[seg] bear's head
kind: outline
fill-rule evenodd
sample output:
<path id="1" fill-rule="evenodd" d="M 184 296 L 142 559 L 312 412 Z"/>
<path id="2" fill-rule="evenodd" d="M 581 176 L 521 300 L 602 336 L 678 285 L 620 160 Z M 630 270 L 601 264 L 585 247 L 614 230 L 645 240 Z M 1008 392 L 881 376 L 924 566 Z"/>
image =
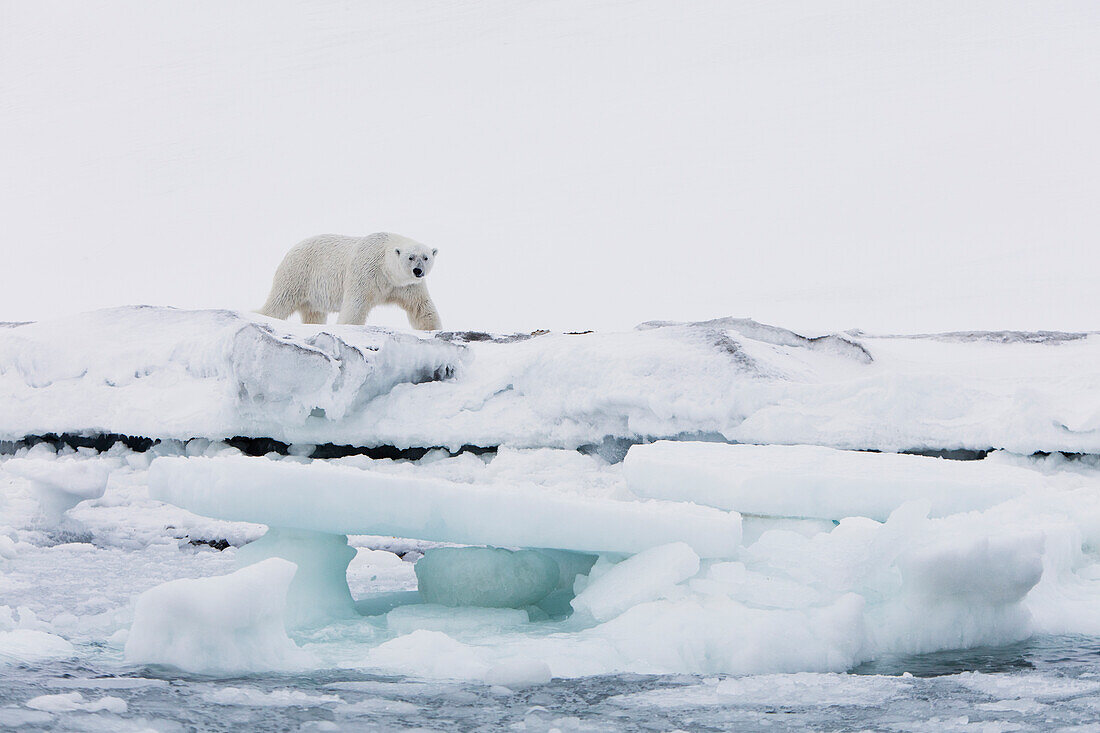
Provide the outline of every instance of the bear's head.
<path id="1" fill-rule="evenodd" d="M 433 265 L 437 250 L 411 240 L 406 240 L 399 246 L 392 246 L 387 253 L 389 275 L 396 286 L 407 286 L 420 281 L 427 276 Z"/>

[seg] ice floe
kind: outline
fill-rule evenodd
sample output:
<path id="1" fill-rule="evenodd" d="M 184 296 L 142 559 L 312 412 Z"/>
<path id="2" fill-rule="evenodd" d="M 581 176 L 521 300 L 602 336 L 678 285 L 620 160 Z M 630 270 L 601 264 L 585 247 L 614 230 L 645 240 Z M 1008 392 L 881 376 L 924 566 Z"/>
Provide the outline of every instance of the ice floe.
<path id="1" fill-rule="evenodd" d="M 661 544 L 679 541 L 689 544 L 701 557 L 725 557 L 736 551 L 741 539 L 741 517 L 736 513 L 679 502 L 623 501 L 497 484 L 471 485 L 437 479 L 396 476 L 316 461 L 310 464 L 228 456 L 224 458 L 164 458 L 153 462 L 149 476 L 151 496 L 206 516 L 335 534 L 375 534 L 447 542 L 514 547 L 547 548 L 585 552 L 633 553 Z"/>

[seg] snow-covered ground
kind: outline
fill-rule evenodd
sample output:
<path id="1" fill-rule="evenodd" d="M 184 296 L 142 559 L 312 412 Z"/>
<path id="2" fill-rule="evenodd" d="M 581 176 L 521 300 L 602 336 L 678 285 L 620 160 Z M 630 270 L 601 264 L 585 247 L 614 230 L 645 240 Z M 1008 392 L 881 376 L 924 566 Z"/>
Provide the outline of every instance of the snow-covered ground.
<path id="1" fill-rule="evenodd" d="M 56 689 L 48 670 L 78 667 L 104 675 L 177 680 L 219 705 L 323 710 L 338 725 L 362 714 L 417 717 L 416 701 L 367 684 L 428 684 L 433 707 L 449 694 L 552 697 L 576 680 L 605 680 L 601 712 L 654 710 L 679 721 L 685 708 L 719 721 L 774 705 L 854 707 L 931 692 L 913 678 L 858 676 L 852 670 L 919 668 L 919 655 L 1100 637 L 1100 475 L 1095 334 L 975 333 L 906 337 L 851 333 L 810 339 L 783 329 L 731 318 L 692 324 L 649 324 L 621 333 L 519 335 L 411 334 L 382 329 L 293 325 L 235 312 L 123 308 L 0 329 L 3 452 L 0 462 L 0 672 L 27 694 L 0 700 L 0 723 L 46 725 L 150 723 L 127 705 L 154 710 L 164 694 L 150 687 Z M 976 676 L 958 682 L 1007 716 L 1072 715 L 1029 694 L 1020 702 Z M 101 452 L 46 433 L 131 434 Z M 1058 700 L 1088 698 L 1088 679 L 1063 682 L 1054 677 Z M 276 439 L 267 455 L 250 455 L 263 441 L 223 441 L 241 435 Z M 396 458 L 373 457 L 322 443 L 390 450 Z M 365 682 L 361 689 L 313 688 L 317 680 Z M 981 459 L 965 461 L 892 452 L 903 448 Z M 628 675 L 656 675 L 640 690 Z"/>
<path id="2" fill-rule="evenodd" d="M 47 433 L 112 433 L 172 439 L 266 437 L 290 443 L 412 447 L 589 447 L 620 460 L 626 443 L 690 436 L 749 443 L 810 444 L 862 450 L 989 450 L 1100 453 L 1100 334 L 977 332 L 911 337 L 849 333 L 808 338 L 782 328 L 731 318 L 685 324 L 654 322 L 626 332 L 495 336 L 470 332 L 417 335 L 387 329 L 326 326 L 321 329 L 235 312 L 128 306 L 0 329 L 0 440 Z"/>

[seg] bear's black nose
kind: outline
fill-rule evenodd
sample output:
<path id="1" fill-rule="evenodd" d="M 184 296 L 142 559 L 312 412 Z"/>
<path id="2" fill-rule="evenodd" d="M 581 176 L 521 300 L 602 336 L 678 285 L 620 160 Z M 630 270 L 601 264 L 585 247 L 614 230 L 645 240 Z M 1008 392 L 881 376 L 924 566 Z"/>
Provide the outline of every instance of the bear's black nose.
<path id="1" fill-rule="evenodd" d="M 418 278 L 422 277 L 423 275 L 423 270 L 420 268 L 414 268 L 413 270 L 413 274 Z"/>

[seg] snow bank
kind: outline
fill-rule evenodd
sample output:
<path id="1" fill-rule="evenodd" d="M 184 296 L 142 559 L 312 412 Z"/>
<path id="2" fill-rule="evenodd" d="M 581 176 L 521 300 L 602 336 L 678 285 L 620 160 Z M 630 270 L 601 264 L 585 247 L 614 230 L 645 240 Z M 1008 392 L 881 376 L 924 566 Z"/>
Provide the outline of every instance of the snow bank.
<path id="1" fill-rule="evenodd" d="M 987 461 L 955 461 L 911 455 L 845 451 L 815 446 L 747 445 L 666 441 L 630 447 L 623 466 L 629 489 L 638 496 L 696 503 L 755 515 L 836 519 L 857 515 L 882 521 L 907 501 L 927 500 L 933 517 L 984 509 L 1044 485 L 1044 476 L 1033 470 Z"/>
<path id="2" fill-rule="evenodd" d="M 720 319 L 696 324 L 658 324 L 628 333 L 550 334 L 520 341 L 469 343 L 473 358 L 455 380 L 397 389 L 372 401 L 368 412 L 350 416 L 342 426 L 346 441 L 403 446 L 509 445 L 519 447 L 561 447 L 600 446 L 614 454 L 614 442 L 706 436 L 739 443 L 810 444 L 852 449 L 1005 449 L 1024 454 L 1040 451 L 1100 452 L 1100 370 L 1100 335 L 954 334 L 932 337 L 841 335 L 810 339 L 784 329 L 740 319 Z"/>
<path id="3" fill-rule="evenodd" d="M 334 534 L 372 534 L 467 544 L 632 554 L 651 547 L 678 541 L 688 544 L 700 557 L 729 557 L 737 551 L 742 533 L 739 514 L 681 503 L 650 501 L 620 501 L 503 485 L 470 485 L 436 479 L 406 477 L 319 462 L 304 464 L 260 458 L 226 457 L 222 458 L 159 458 L 152 463 L 149 473 L 150 496 L 205 516 Z"/>
<path id="4" fill-rule="evenodd" d="M 485 334 L 414 334 L 369 327 L 305 326 L 231 312 L 128 307 L 0 329 L 0 439 L 47 433 L 119 433 L 164 438 L 259 436 L 290 442 L 459 448 L 464 445 L 574 448 L 594 445 L 615 455 L 617 443 L 703 435 L 731 442 L 822 445 L 850 449 L 1004 449 L 1026 454 L 1037 451 L 1100 452 L 1100 336 L 1084 334 L 973 333 L 907 337 L 848 334 L 809 338 L 781 328 L 732 317 L 691 324 L 650 323 L 632 332 L 495 337 Z"/>
<path id="5" fill-rule="evenodd" d="M 397 385 L 451 377 L 462 359 L 462 347 L 408 333 L 365 327 L 310 327 L 222 310 L 189 311 L 148 306 L 106 309 L 67 318 L 0 329 L 0 439 L 52 433 L 114 433 L 161 438 L 256 436 L 286 439 L 308 422 L 339 421 Z"/>
<path id="6" fill-rule="evenodd" d="M 134 621 L 125 646 L 125 657 L 129 663 L 166 665 L 195 673 L 230 674 L 298 669 L 308 664 L 309 656 L 295 645 L 286 634 L 284 614 L 287 592 L 296 572 L 294 564 L 284 560 L 272 558 L 219 577 L 174 580 L 150 589 L 139 597 L 135 610 Z"/>

